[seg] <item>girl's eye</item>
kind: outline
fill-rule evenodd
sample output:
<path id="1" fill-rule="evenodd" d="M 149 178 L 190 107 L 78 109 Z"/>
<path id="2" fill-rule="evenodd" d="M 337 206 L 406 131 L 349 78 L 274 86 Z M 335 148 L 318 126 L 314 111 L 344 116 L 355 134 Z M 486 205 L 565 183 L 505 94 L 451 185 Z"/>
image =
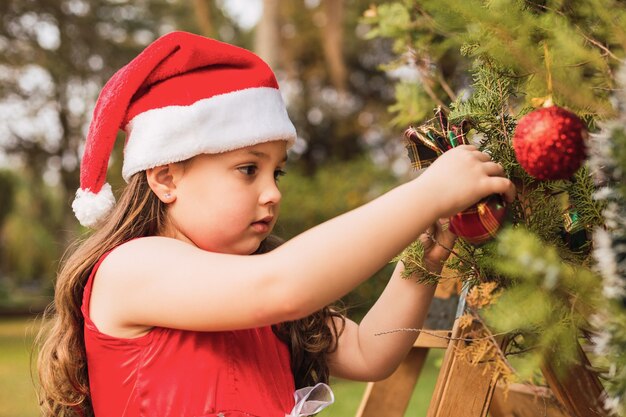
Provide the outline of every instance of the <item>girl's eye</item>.
<path id="1" fill-rule="evenodd" d="M 275 171 L 274 172 L 274 178 L 277 183 L 281 177 L 287 174 L 286 173 L 284 170 L 280 169 L 279 169 Z"/>
<path id="2" fill-rule="evenodd" d="M 247 176 L 253 176 L 257 173 L 258 167 L 255 165 L 246 165 L 248 166 L 244 166 L 237 168 L 240 172 Z"/>

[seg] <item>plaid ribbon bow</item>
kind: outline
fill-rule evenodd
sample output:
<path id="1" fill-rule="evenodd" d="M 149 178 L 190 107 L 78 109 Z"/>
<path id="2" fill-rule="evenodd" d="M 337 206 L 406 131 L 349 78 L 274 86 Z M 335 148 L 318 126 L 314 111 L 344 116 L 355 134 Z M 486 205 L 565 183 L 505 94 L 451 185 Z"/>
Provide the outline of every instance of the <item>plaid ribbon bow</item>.
<path id="1" fill-rule="evenodd" d="M 434 162 L 438 156 L 451 149 L 462 144 L 469 144 L 466 135 L 471 125 L 467 120 L 463 120 L 460 125 L 451 125 L 442 107 L 437 107 L 434 113 L 435 117 L 417 128 L 409 127 L 405 132 L 406 146 L 413 168 L 418 169 L 426 168 Z M 495 236 L 503 221 L 506 211 L 506 205 L 501 196 L 495 194 L 485 198 L 465 210 L 450 217 L 450 230 L 455 234 L 474 244 L 482 244 Z"/>
<path id="2" fill-rule="evenodd" d="M 406 146 L 412 167 L 419 170 L 427 167 L 433 163 L 436 158 L 446 151 L 461 144 L 469 144 L 466 135 L 470 127 L 468 120 L 463 120 L 460 125 L 450 125 L 447 117 L 443 109 L 439 105 L 434 112 L 434 118 L 416 128 L 411 126 L 405 132 Z"/>

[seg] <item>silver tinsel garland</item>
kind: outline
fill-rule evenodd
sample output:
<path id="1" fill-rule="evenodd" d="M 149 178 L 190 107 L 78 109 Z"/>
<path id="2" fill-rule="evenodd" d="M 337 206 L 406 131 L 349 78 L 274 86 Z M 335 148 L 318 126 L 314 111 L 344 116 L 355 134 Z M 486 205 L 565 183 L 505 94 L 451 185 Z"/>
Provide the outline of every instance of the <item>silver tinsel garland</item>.
<path id="1" fill-rule="evenodd" d="M 603 279 L 603 296 L 608 300 L 599 312 L 593 317 L 592 324 L 597 328 L 597 334 L 594 338 L 595 352 L 608 360 L 607 387 L 607 396 L 604 400 L 605 408 L 615 415 L 623 416 L 626 409 L 626 223 L 626 179 L 624 174 L 626 170 L 626 98 L 626 64 L 618 71 L 617 80 L 618 88 L 614 96 L 614 105 L 618 114 L 617 119 L 603 124 L 599 133 L 591 136 L 589 143 L 589 165 L 599 188 L 593 197 L 606 202 L 606 207 L 603 213 L 605 220 L 605 227 L 596 229 L 593 235 L 594 257 L 597 262 L 596 269 Z"/>

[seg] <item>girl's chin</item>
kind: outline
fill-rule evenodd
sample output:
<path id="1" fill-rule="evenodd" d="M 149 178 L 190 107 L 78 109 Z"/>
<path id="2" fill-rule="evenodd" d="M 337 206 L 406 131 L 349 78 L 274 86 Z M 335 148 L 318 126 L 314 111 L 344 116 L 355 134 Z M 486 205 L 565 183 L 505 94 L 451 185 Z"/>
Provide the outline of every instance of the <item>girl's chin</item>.
<path id="1" fill-rule="evenodd" d="M 233 255 L 252 255 L 257 252 L 261 245 L 262 241 L 252 242 L 250 244 L 240 245 L 233 247 L 223 248 L 225 247 L 218 248 L 214 247 L 200 248 L 214 253 L 228 254 Z"/>
<path id="2" fill-rule="evenodd" d="M 226 241 L 218 242 L 210 240 L 204 240 L 197 236 L 197 239 L 187 238 L 186 241 L 203 250 L 214 253 L 238 255 L 250 255 L 255 253 L 259 248 L 269 233 L 259 234 L 248 235 L 238 240 Z"/>

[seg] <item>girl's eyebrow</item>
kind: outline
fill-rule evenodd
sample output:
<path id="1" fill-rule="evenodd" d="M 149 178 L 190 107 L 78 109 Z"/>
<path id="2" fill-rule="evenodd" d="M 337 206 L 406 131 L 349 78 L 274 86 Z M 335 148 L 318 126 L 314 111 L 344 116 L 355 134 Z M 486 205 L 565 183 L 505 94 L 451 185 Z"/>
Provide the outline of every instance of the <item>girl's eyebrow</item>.
<path id="1" fill-rule="evenodd" d="M 248 150 L 248 153 L 258 157 L 262 159 L 270 159 L 270 156 L 267 154 L 263 152 L 254 150 Z M 286 162 L 288 159 L 288 157 L 286 153 L 285 156 L 281 162 Z"/>

